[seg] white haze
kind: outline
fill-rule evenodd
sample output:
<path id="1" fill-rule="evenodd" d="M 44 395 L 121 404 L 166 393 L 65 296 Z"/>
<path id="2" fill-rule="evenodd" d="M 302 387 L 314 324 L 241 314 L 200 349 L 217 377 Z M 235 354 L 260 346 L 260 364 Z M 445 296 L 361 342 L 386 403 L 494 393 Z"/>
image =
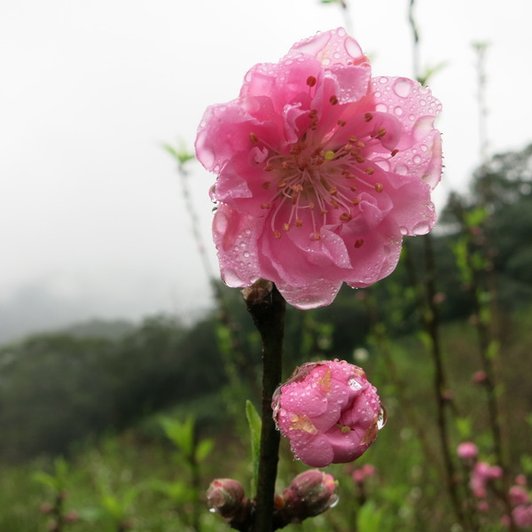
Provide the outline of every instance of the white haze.
<path id="1" fill-rule="evenodd" d="M 339 6 L 321 6 L 317 0 L 179 0 L 62 0 L 6 0 L 0 6 L 0 341 L 23 333 L 92 317 L 136 319 L 154 312 L 199 313 L 210 305 L 208 285 L 196 252 L 173 161 L 161 150 L 161 143 L 183 139 L 190 147 L 205 106 L 235 98 L 246 70 L 256 62 L 277 61 L 295 41 L 319 31 L 344 24 Z M 450 189 L 464 189 L 478 159 L 475 57 L 470 42 L 490 40 L 487 61 L 488 134 L 491 152 L 521 147 L 532 138 L 527 119 L 532 117 L 531 80 L 528 53 L 532 48 L 530 0 L 509 0 L 505 3 L 476 0 L 417 0 L 416 14 L 421 33 L 421 64 L 426 66 L 447 63 L 431 84 L 434 93 L 445 104 L 439 125 L 444 137 L 446 172 L 437 196 L 439 206 Z M 374 0 L 360 3 L 352 0 L 354 35 L 373 58 L 375 74 L 408 75 L 412 72 L 411 36 L 407 21 L 407 0 Z M 193 165 L 190 183 L 213 265 L 216 258 L 208 235 L 212 208 L 206 193 L 214 177 Z"/>

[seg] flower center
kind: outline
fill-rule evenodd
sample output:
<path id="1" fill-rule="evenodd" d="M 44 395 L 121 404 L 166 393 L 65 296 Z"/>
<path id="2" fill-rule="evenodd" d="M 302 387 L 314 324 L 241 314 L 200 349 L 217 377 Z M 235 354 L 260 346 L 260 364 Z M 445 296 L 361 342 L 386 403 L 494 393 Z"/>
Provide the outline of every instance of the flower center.
<path id="1" fill-rule="evenodd" d="M 353 219 L 358 213 L 362 193 L 381 193 L 385 187 L 376 179 L 380 169 L 374 160 L 368 160 L 368 156 L 386 133 L 385 128 L 379 128 L 361 138 L 351 134 L 346 142 L 334 143 L 335 135 L 349 125 L 345 120 L 338 120 L 334 129 L 325 135 L 318 138 L 318 124 L 317 111 L 311 110 L 308 115 L 310 123 L 309 127 L 294 144 L 290 145 L 286 152 L 281 153 L 258 138 L 254 133 L 249 134 L 253 145 L 259 144 L 268 149 L 269 155 L 263 163 L 267 178 L 262 185 L 266 190 L 272 190 L 271 199 L 260 206 L 271 212 L 270 221 L 271 230 L 275 238 L 281 238 L 283 231 L 288 233 L 293 227 L 300 228 L 304 226 L 304 217 L 310 227 L 310 240 L 321 240 L 320 227 L 329 224 L 343 224 Z M 363 115 L 366 122 L 372 121 L 373 116 L 370 112 Z M 363 240 L 358 240 L 354 243 L 357 248 L 363 245 Z M 338 100 L 330 98 L 331 105 L 336 105 Z M 389 156 L 393 157 L 398 152 L 394 149 Z"/>

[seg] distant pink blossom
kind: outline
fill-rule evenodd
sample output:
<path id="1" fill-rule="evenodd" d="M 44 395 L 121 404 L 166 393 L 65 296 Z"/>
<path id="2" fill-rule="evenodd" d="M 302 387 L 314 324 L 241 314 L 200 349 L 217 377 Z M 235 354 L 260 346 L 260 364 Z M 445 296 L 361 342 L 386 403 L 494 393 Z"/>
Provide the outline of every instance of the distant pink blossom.
<path id="1" fill-rule="evenodd" d="M 486 383 L 487 379 L 487 374 L 482 370 L 477 370 L 472 376 L 472 381 L 476 384 L 482 384 Z"/>
<path id="2" fill-rule="evenodd" d="M 516 475 L 515 480 L 515 484 L 521 486 L 526 486 L 527 484 L 527 480 L 525 475 L 521 473 L 521 474 Z"/>
<path id="3" fill-rule="evenodd" d="M 353 480 L 358 484 L 363 484 L 367 478 L 369 478 L 375 475 L 376 469 L 372 464 L 366 464 L 361 467 L 353 470 L 352 475 Z"/>
<path id="4" fill-rule="evenodd" d="M 466 461 L 470 461 L 475 459 L 478 455 L 478 447 L 472 442 L 463 442 L 458 445 L 457 450 L 457 454 L 459 458 Z"/>
<path id="5" fill-rule="evenodd" d="M 526 504 L 530 502 L 530 499 L 527 490 L 523 486 L 515 485 L 510 487 L 509 492 L 509 498 L 512 505 L 514 506 Z"/>
<path id="6" fill-rule="evenodd" d="M 276 391 L 272 404 L 277 425 L 281 432 L 290 442 L 291 448 L 295 456 L 306 464 L 315 467 L 322 467 L 332 463 L 344 463 L 352 461 L 361 455 L 374 441 L 378 432 L 385 422 L 384 414 L 376 388 L 369 383 L 363 370 L 357 366 L 339 360 L 304 364 L 298 368 L 292 377 Z"/>
<path id="7" fill-rule="evenodd" d="M 470 483 L 470 487 L 475 497 L 483 499 L 487 497 L 487 486 L 492 481 L 502 477 L 502 469 L 498 466 L 492 466 L 484 462 L 477 462 L 475 465 L 471 474 Z"/>
<path id="8" fill-rule="evenodd" d="M 400 77 L 372 77 L 369 61 L 355 41 L 340 28 L 321 33 L 295 44 L 279 63 L 255 65 L 247 74 L 238 99 L 208 108 L 199 127 L 196 143 L 196 153 L 203 166 L 219 175 L 211 193 L 217 207 L 213 222 L 213 233 L 223 279 L 231 287 L 245 287 L 262 277 L 274 282 L 288 302 L 299 308 L 313 308 L 331 303 L 344 281 L 352 287 L 366 287 L 390 274 L 397 264 L 403 236 L 428 233 L 436 220 L 430 194 L 441 175 L 441 139 L 433 124 L 441 106 L 429 90 L 412 80 Z"/>
<path id="9" fill-rule="evenodd" d="M 524 505 L 520 505 L 516 507 L 512 510 L 512 517 L 513 521 L 517 527 L 524 528 L 532 527 L 532 504 L 528 504 Z"/>
<path id="10" fill-rule="evenodd" d="M 484 512 L 482 513 L 488 512 L 490 507 L 488 502 L 485 500 L 480 500 L 477 504 L 477 510 L 480 512 Z"/>

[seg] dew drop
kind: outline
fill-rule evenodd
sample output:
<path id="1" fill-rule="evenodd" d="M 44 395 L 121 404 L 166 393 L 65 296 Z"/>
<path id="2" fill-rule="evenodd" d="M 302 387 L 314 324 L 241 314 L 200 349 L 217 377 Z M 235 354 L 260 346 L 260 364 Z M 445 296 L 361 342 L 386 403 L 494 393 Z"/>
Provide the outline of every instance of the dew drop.
<path id="1" fill-rule="evenodd" d="M 413 158 L 413 162 L 416 164 L 419 164 L 421 161 L 421 157 L 419 155 L 415 155 Z"/>
<path id="2" fill-rule="evenodd" d="M 394 112 L 397 116 L 401 116 L 403 113 L 403 109 L 399 106 L 398 106 L 394 108 Z"/>
<path id="3" fill-rule="evenodd" d="M 356 58 L 360 57 L 362 54 L 362 52 L 360 48 L 356 42 L 352 39 L 346 39 L 346 40 L 344 45 L 347 52 L 351 57 Z"/>
<path id="4" fill-rule="evenodd" d="M 376 98 L 380 98 L 382 96 L 381 92 L 378 91 L 374 93 L 374 95 Z"/>
<path id="5" fill-rule="evenodd" d="M 408 233 L 408 229 L 406 227 L 402 226 L 399 228 L 402 235 L 407 235 Z"/>
<path id="6" fill-rule="evenodd" d="M 209 512 L 212 513 L 216 513 L 217 511 L 217 509 L 213 507 L 211 507 L 210 509 L 209 507 Z"/>
<path id="7" fill-rule="evenodd" d="M 393 89 L 396 94 L 401 97 L 404 98 L 408 97 L 412 89 L 412 85 L 411 81 L 405 78 L 398 78 L 393 85 Z"/>
<path id="8" fill-rule="evenodd" d="M 422 235 L 427 234 L 430 230 L 430 226 L 427 222 L 423 221 L 415 225 L 412 231 L 414 235 Z"/>
<path id="9" fill-rule="evenodd" d="M 387 415 L 385 409 L 381 406 L 377 420 L 377 429 L 380 430 L 384 427 L 387 421 Z"/>
<path id="10" fill-rule="evenodd" d="M 401 175 L 406 175 L 408 171 L 408 167 L 404 164 L 398 164 L 395 168 L 395 172 Z"/>
<path id="11" fill-rule="evenodd" d="M 381 84 L 386 84 L 388 82 L 388 78 L 386 77 L 380 77 L 379 81 L 380 81 Z"/>
<path id="12" fill-rule="evenodd" d="M 387 112 L 388 109 L 386 105 L 382 103 L 378 103 L 376 106 L 376 111 L 379 112 L 383 112 L 383 113 Z"/>
<path id="13" fill-rule="evenodd" d="M 362 388 L 362 384 L 354 377 L 351 377 L 348 381 L 347 383 L 349 387 L 353 390 L 357 391 L 361 389 Z"/>
<path id="14" fill-rule="evenodd" d="M 339 502 L 340 499 L 338 495 L 334 494 L 331 498 L 329 504 L 329 508 L 333 508 L 336 507 Z"/>
<path id="15" fill-rule="evenodd" d="M 426 152 L 428 148 L 427 147 L 425 144 L 422 144 L 420 148 L 422 150 L 420 151 Z"/>

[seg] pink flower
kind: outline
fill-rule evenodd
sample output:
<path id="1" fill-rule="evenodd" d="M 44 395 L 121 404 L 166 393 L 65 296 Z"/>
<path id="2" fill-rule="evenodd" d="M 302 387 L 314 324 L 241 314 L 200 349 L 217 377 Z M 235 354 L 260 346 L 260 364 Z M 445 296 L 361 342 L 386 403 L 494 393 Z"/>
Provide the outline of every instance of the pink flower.
<path id="1" fill-rule="evenodd" d="M 514 522 L 517 527 L 523 528 L 532 527 L 532 504 L 522 505 L 515 507 L 512 511 L 512 517 Z"/>
<path id="2" fill-rule="evenodd" d="M 477 462 L 475 465 L 471 474 L 470 483 L 470 487 L 475 497 L 485 499 L 487 495 L 487 486 L 490 481 L 498 479 L 502 477 L 502 469 L 498 466 L 492 466 L 484 462 Z"/>
<path id="3" fill-rule="evenodd" d="M 476 445 L 472 442 L 463 442 L 458 445 L 457 450 L 457 454 L 459 458 L 466 461 L 470 461 L 475 459 L 478 455 L 478 449 Z"/>
<path id="4" fill-rule="evenodd" d="M 355 469 L 352 473 L 352 477 L 354 481 L 358 484 L 363 484 L 367 478 L 371 477 L 375 474 L 376 470 L 374 466 L 370 464 L 366 464 L 359 468 Z"/>
<path id="5" fill-rule="evenodd" d="M 521 486 L 526 486 L 527 484 L 527 480 L 525 475 L 523 474 L 518 474 L 515 478 L 515 484 Z"/>
<path id="6" fill-rule="evenodd" d="M 487 376 L 485 372 L 481 370 L 477 370 L 472 376 L 472 381 L 476 384 L 482 384 L 486 383 L 487 379 Z"/>
<path id="7" fill-rule="evenodd" d="M 530 502 L 529 496 L 527 490 L 523 487 L 518 485 L 510 486 L 509 493 L 509 498 L 512 505 L 513 506 L 521 505 L 526 504 Z"/>
<path id="8" fill-rule="evenodd" d="M 385 424 L 384 414 L 376 388 L 369 383 L 363 370 L 344 361 L 335 360 L 305 364 L 297 369 L 292 377 L 275 392 L 272 404 L 275 420 L 282 434 L 289 439 L 292 451 L 296 457 L 308 465 L 315 467 L 322 467 L 332 463 L 343 463 L 352 461 L 365 452 L 375 439 L 378 431 Z"/>
<path id="9" fill-rule="evenodd" d="M 430 193 L 441 177 L 441 140 L 433 122 L 441 107 L 428 89 L 407 78 L 383 77 L 372 78 L 369 62 L 357 43 L 342 28 L 318 34 L 294 45 L 285 57 L 275 64 L 258 64 L 248 72 L 238 98 L 230 102 L 209 107 L 200 125 L 196 141 L 197 157 L 207 169 L 219 174 L 211 196 L 218 203 L 213 223 L 213 233 L 223 279 L 231 287 L 245 287 L 262 277 L 274 282 L 288 302 L 299 308 L 313 308 L 331 303 L 344 281 L 352 287 L 366 287 L 390 274 L 397 264 L 403 235 L 426 234 L 434 224 L 435 216 Z"/>

